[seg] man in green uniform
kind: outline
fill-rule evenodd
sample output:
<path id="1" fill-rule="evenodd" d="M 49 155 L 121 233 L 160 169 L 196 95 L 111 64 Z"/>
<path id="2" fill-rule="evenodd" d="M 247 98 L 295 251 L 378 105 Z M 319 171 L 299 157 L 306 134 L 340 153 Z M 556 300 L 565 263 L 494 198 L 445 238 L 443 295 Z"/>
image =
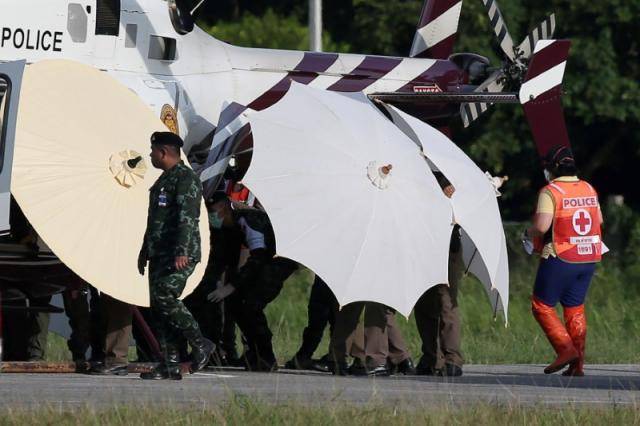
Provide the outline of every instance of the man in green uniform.
<path id="1" fill-rule="evenodd" d="M 139 273 L 144 274 L 145 267 L 149 262 L 149 277 L 151 310 L 156 327 L 156 331 L 164 354 L 164 362 L 157 368 L 150 372 L 141 374 L 142 379 L 181 379 L 179 360 L 179 346 L 181 337 L 186 338 L 192 349 L 192 371 L 198 371 L 206 365 L 216 345 L 204 338 L 197 323 L 179 298 L 190 275 L 201 258 L 199 226 L 200 206 L 202 195 L 201 183 L 196 174 L 181 161 L 180 148 L 183 144 L 180 137 L 170 132 L 154 132 L 151 137 L 151 162 L 154 167 L 163 170 L 162 174 L 150 189 L 148 220 L 143 244 L 138 261 Z"/>

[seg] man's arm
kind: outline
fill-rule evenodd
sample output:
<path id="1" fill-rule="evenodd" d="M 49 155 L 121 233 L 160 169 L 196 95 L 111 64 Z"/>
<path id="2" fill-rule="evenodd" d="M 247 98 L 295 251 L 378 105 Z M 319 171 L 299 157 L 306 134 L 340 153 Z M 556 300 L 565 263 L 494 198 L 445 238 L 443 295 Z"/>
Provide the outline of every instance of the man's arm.
<path id="1" fill-rule="evenodd" d="M 195 234 L 199 232 L 198 225 L 198 220 L 200 212 L 200 207 L 202 195 L 200 182 L 188 175 L 184 175 L 179 178 L 176 189 L 176 202 L 178 210 L 175 253 L 176 258 L 181 257 L 188 257 L 194 253 L 189 253 L 190 244 Z"/>
<path id="2" fill-rule="evenodd" d="M 550 228 L 552 224 L 553 220 L 553 214 L 549 213 L 536 213 L 534 217 L 532 225 L 529 229 L 528 234 L 529 236 L 534 237 L 545 234 Z"/>
<path id="3" fill-rule="evenodd" d="M 148 247 L 148 241 L 149 229 L 151 221 L 152 211 L 151 205 L 152 205 L 150 200 L 147 216 L 147 224 L 143 238 L 143 243 L 139 253 L 138 258 L 137 264 L 139 273 L 143 275 L 149 258 Z"/>
<path id="4" fill-rule="evenodd" d="M 227 273 L 225 279 L 228 280 L 228 276 L 233 274 L 238 269 L 240 245 L 239 241 L 233 239 L 231 233 L 220 230 L 212 229 L 210 236 L 210 251 L 205 272 L 205 276 L 209 277 L 212 282 L 218 282 L 223 273 Z"/>
<path id="5" fill-rule="evenodd" d="M 532 225 L 528 230 L 529 237 L 536 237 L 544 234 L 551 228 L 553 221 L 555 207 L 554 206 L 552 195 L 546 190 L 542 190 L 539 195 L 537 206 Z"/>
<path id="6" fill-rule="evenodd" d="M 143 276 L 145 270 L 148 258 L 148 254 L 146 246 L 146 233 L 145 233 L 143 245 L 142 246 L 138 256 L 138 265 L 137 263 L 139 273 Z"/>
<path id="7" fill-rule="evenodd" d="M 269 259 L 269 255 L 264 247 L 257 247 L 251 251 L 249 258 L 245 264 L 238 270 L 224 286 L 209 294 L 208 299 L 214 302 L 218 302 L 222 300 L 238 289 L 240 289 L 259 279 L 265 264 Z M 247 237 L 246 230 L 241 224 L 241 227 L 245 233 L 245 238 Z"/>

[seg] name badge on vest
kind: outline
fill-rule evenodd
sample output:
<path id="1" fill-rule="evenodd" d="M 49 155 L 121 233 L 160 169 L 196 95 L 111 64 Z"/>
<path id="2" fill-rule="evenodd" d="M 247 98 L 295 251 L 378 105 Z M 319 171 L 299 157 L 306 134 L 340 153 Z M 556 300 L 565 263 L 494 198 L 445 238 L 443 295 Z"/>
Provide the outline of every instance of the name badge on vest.
<path id="1" fill-rule="evenodd" d="M 158 199 L 158 206 L 161 207 L 165 207 L 168 205 L 166 191 L 165 193 L 164 188 L 161 188 L 160 193 Z"/>

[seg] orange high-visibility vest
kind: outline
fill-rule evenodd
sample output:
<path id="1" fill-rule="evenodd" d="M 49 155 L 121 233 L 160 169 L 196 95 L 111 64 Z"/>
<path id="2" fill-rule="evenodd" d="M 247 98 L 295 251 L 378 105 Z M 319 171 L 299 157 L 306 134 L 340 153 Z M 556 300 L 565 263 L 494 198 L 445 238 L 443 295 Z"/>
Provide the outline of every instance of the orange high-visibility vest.
<path id="1" fill-rule="evenodd" d="M 231 200 L 236 201 L 243 202 L 247 202 L 250 192 L 248 189 L 241 184 L 231 181 L 227 188 L 227 194 Z"/>
<path id="2" fill-rule="evenodd" d="M 569 263 L 587 263 L 600 262 L 602 253 L 601 226 L 597 192 L 590 184 L 584 181 L 567 182 L 553 181 L 541 190 L 550 192 L 554 203 L 554 215 L 551 232 L 553 246 L 557 256 L 562 260 Z M 543 238 L 537 238 L 534 242 L 534 250 L 540 253 L 544 244 Z"/>

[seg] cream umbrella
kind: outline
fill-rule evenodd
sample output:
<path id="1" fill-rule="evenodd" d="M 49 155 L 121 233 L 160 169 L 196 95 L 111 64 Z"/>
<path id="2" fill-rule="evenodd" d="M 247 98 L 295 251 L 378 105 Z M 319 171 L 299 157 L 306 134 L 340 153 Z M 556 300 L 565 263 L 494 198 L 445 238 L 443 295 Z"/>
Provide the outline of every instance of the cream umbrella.
<path id="1" fill-rule="evenodd" d="M 119 300 L 141 306 L 149 306 L 148 278 L 137 273 L 137 259 L 146 225 L 149 189 L 161 172 L 151 166 L 148 154 L 150 150 L 149 138 L 152 132 L 166 129 L 162 123 L 136 95 L 107 74 L 91 67 L 69 61 L 56 60 L 39 62 L 26 68 L 23 82 L 18 119 L 11 191 L 26 216 L 42 239 L 62 261 L 83 279 L 101 291 Z M 200 230 L 204 260 L 208 258 L 209 235 L 206 209 L 202 202 Z M 199 263 L 182 295 L 187 296 L 200 281 L 206 265 Z M 143 157 L 138 163 L 134 159 L 139 156 Z"/>
<path id="2" fill-rule="evenodd" d="M 311 269 L 327 283 L 341 305 L 356 301 L 371 301 L 385 304 L 408 316 L 418 298 L 431 286 L 448 282 L 447 259 L 452 226 L 452 208 L 425 162 L 420 149 L 361 94 L 358 99 L 294 83 L 283 99 L 273 106 L 260 112 L 246 113 L 253 133 L 254 147 L 252 161 L 243 182 L 258 198 L 270 217 L 274 230 L 278 255 L 298 261 Z M 385 173 L 387 164 L 392 166 L 390 174 Z"/>

